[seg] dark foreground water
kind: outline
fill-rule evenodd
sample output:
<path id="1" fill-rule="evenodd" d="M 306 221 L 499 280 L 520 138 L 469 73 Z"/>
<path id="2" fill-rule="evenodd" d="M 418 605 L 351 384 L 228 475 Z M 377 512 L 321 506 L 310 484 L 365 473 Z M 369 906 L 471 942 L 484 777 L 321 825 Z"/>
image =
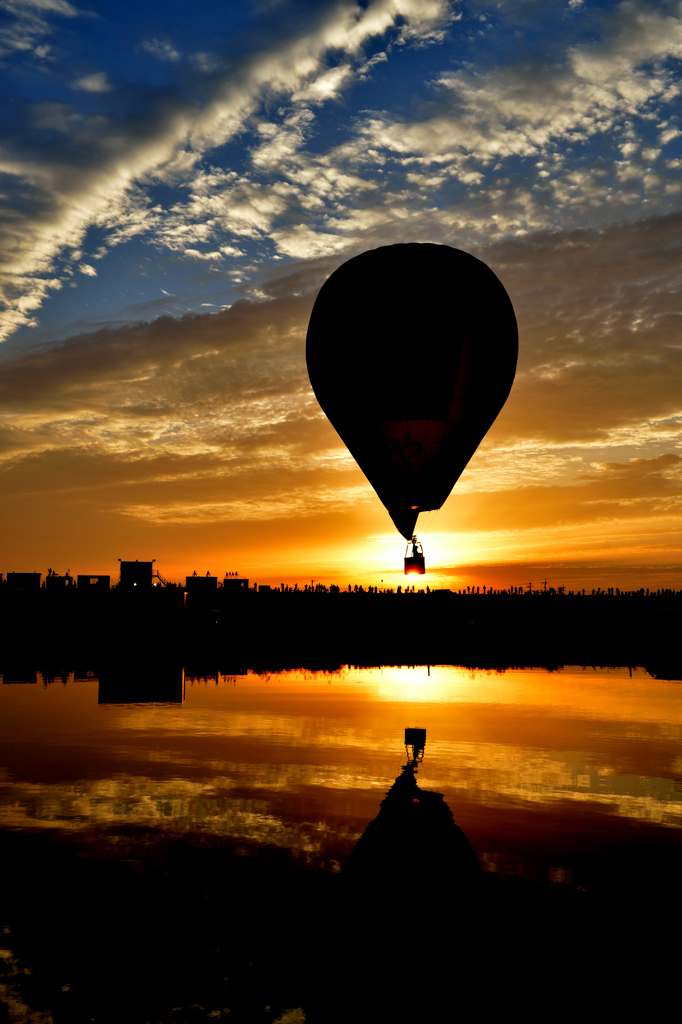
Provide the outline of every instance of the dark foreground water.
<path id="1" fill-rule="evenodd" d="M 547 1020 L 572 1007 L 607 1014 L 620 1007 L 656 1015 L 669 971 L 676 971 L 682 866 L 682 682 L 655 680 L 642 669 L 509 670 L 496 673 L 433 665 L 425 667 L 193 677 L 171 668 L 151 678 L 72 673 L 53 678 L 29 671 L 6 671 L 0 693 L 0 849 L 3 859 L 0 968 L 4 971 L 0 1020 L 51 1022 L 320 1021 L 403 1020 L 419 1012 L 426 1021 L 514 1013 Z M 406 725 L 427 729 L 426 751 L 413 788 L 380 805 L 406 761 L 402 738 Z M 344 871 L 356 843 L 374 819 L 350 864 Z"/>

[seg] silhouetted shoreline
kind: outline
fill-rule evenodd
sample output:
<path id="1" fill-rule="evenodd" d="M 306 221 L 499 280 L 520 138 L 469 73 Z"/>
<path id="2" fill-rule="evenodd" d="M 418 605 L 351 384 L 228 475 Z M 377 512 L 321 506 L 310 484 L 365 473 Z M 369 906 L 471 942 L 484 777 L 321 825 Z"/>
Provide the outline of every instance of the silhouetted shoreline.
<path id="1" fill-rule="evenodd" d="M 291 668 L 334 669 L 343 666 L 455 664 L 473 668 L 535 667 L 556 668 L 562 665 L 644 666 L 661 678 L 682 678 L 677 638 L 682 618 L 682 592 L 670 591 L 625 595 L 465 594 L 441 591 L 407 593 L 359 592 L 215 590 L 208 597 L 184 592 L 183 588 L 152 588 L 141 592 L 116 589 L 15 592 L 0 586 L 3 661 L 17 665 L 23 663 L 57 672 L 77 664 L 93 667 L 167 663 L 208 667 L 226 674 Z"/>

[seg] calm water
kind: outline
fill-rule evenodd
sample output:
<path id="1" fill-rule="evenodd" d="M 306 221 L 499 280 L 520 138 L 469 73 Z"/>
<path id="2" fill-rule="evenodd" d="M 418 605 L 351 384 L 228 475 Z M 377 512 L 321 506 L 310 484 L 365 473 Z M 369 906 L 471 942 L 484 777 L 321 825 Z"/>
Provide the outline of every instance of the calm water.
<path id="1" fill-rule="evenodd" d="M 0 1019 L 25 1024 L 190 1024 L 206 1020 L 242 1024 L 380 1024 L 413 1018 L 441 1022 L 482 1014 L 545 1021 L 557 1002 L 608 1016 L 638 1009 L 657 1020 L 664 1012 L 664 987 L 651 981 L 677 971 L 677 952 L 667 933 L 682 904 L 682 683 L 656 680 L 640 669 L 511 670 L 497 674 L 440 666 L 200 677 L 173 670 L 122 676 L 6 672 L 0 690 L 0 846 L 4 884 L 0 896 Z M 426 728 L 426 751 L 413 794 L 399 785 L 377 819 L 381 801 L 405 762 L 404 727 Z M 355 873 L 342 871 L 358 839 L 368 829 L 353 858 Z M 436 793 L 443 793 L 461 835 Z"/>
<path id="2" fill-rule="evenodd" d="M 105 842 L 134 825 L 163 834 L 209 833 L 232 838 L 254 852 L 266 844 L 293 849 L 309 860 L 338 870 L 404 762 L 403 729 L 414 724 L 427 729 L 426 755 L 418 777 L 420 786 L 441 792 L 486 869 L 567 883 L 590 884 L 590 857 L 603 857 L 608 842 L 640 841 L 645 830 L 682 840 L 682 683 L 654 680 L 642 669 L 513 670 L 490 673 L 438 666 L 344 671 L 332 674 L 297 672 L 204 677 L 180 676 L 163 682 L 174 703 L 113 703 L 117 693 L 130 700 L 132 691 L 125 679 L 101 681 L 91 675 L 8 683 L 0 688 L 0 731 L 1 753 L 0 824 L 10 829 L 61 830 Z"/>

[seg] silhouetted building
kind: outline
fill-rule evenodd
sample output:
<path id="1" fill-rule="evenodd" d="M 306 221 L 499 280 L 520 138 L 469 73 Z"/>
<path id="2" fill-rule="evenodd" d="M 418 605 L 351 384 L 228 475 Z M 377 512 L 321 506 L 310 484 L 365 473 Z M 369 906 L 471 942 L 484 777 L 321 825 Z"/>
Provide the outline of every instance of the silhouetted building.
<path id="1" fill-rule="evenodd" d="M 10 590 L 21 591 L 31 591 L 40 590 L 42 573 L 21 573 L 11 572 L 7 574 L 7 580 L 6 584 Z"/>
<path id="2" fill-rule="evenodd" d="M 79 590 L 101 591 L 110 589 L 110 581 L 111 577 L 108 575 L 88 575 L 78 574 L 77 579 L 77 586 Z"/>
<path id="3" fill-rule="evenodd" d="M 194 576 L 187 576 L 185 586 L 188 594 L 205 595 L 215 594 L 217 590 L 218 577 L 206 575 L 206 576 L 192 575 Z"/>
<path id="4" fill-rule="evenodd" d="M 120 559 L 120 570 L 119 587 L 124 590 L 143 589 L 151 589 L 152 585 L 153 566 L 155 559 L 151 561 L 124 561 Z"/>
<path id="5" fill-rule="evenodd" d="M 248 591 L 249 582 L 248 578 L 244 578 L 235 573 L 236 574 L 226 574 L 223 580 L 222 586 L 224 590 L 235 593 Z"/>
<path id="6" fill-rule="evenodd" d="M 74 578 L 70 575 L 68 573 L 62 576 L 55 573 L 51 573 L 46 576 L 45 583 L 45 589 L 51 591 L 62 591 L 71 587 L 74 585 Z"/>

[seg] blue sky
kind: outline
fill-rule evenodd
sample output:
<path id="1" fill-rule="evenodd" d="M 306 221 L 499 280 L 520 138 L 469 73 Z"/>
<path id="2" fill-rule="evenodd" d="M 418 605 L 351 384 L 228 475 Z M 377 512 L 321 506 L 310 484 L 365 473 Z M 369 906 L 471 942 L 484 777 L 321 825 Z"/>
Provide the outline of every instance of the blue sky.
<path id="1" fill-rule="evenodd" d="M 445 2 L 364 4 L 214 3 L 190 4 L 95 4 L 80 9 L 62 0 L 8 1 L 4 5 L 3 92 L 13 98 L 5 108 L 4 187 L 15 212 L 7 238 L 27 272 L 20 285 L 8 280 L 8 333 L 30 341 L 37 322 L 44 338 L 70 325 L 150 315 L 150 302 L 173 312 L 224 307 L 278 261 L 324 256 L 356 248 L 373 235 L 420 234 L 416 221 L 427 217 L 429 238 L 458 224 L 458 238 L 476 242 L 530 231 L 592 225 L 670 209 L 676 203 L 682 137 L 678 127 L 679 26 L 674 5 L 555 3 L 450 4 Z"/>
<path id="2" fill-rule="evenodd" d="M 551 557 L 559 528 L 518 502 L 520 493 L 548 510 L 560 492 L 566 529 L 617 521 L 608 542 L 574 548 L 574 561 L 616 550 L 624 561 L 671 559 L 682 537 L 677 520 L 679 389 L 679 240 L 682 151 L 680 116 L 682 6 L 676 2 L 558 0 L 314 2 L 70 4 L 67 0 L 0 0 L 0 72 L 5 97 L 0 145 L 2 350 L 6 383 L 0 420 L 3 471 L 20 508 L 31 479 L 69 467 L 73 487 L 92 487 L 91 508 L 110 525 L 188 525 L 269 522 L 301 517 L 303 533 L 315 516 L 320 537 L 342 528 L 326 519 L 343 493 L 350 536 L 366 521 L 368 538 L 390 530 L 311 398 L 302 357 L 306 319 L 316 290 L 333 267 L 363 249 L 398 241 L 437 241 L 463 248 L 488 261 L 511 293 L 521 325 L 520 370 L 511 400 L 458 489 L 464 495 L 457 516 L 444 513 L 436 545 L 441 563 Z M 130 470 L 140 493 L 119 505 L 102 494 Z M 650 496 L 614 483 L 634 474 L 653 487 Z M 511 495 L 506 525 L 499 517 L 501 487 Z M 634 542 L 637 508 L 647 543 Z M 220 542 L 208 530 L 205 557 Z M 323 558 L 306 547 L 298 559 Z"/>

